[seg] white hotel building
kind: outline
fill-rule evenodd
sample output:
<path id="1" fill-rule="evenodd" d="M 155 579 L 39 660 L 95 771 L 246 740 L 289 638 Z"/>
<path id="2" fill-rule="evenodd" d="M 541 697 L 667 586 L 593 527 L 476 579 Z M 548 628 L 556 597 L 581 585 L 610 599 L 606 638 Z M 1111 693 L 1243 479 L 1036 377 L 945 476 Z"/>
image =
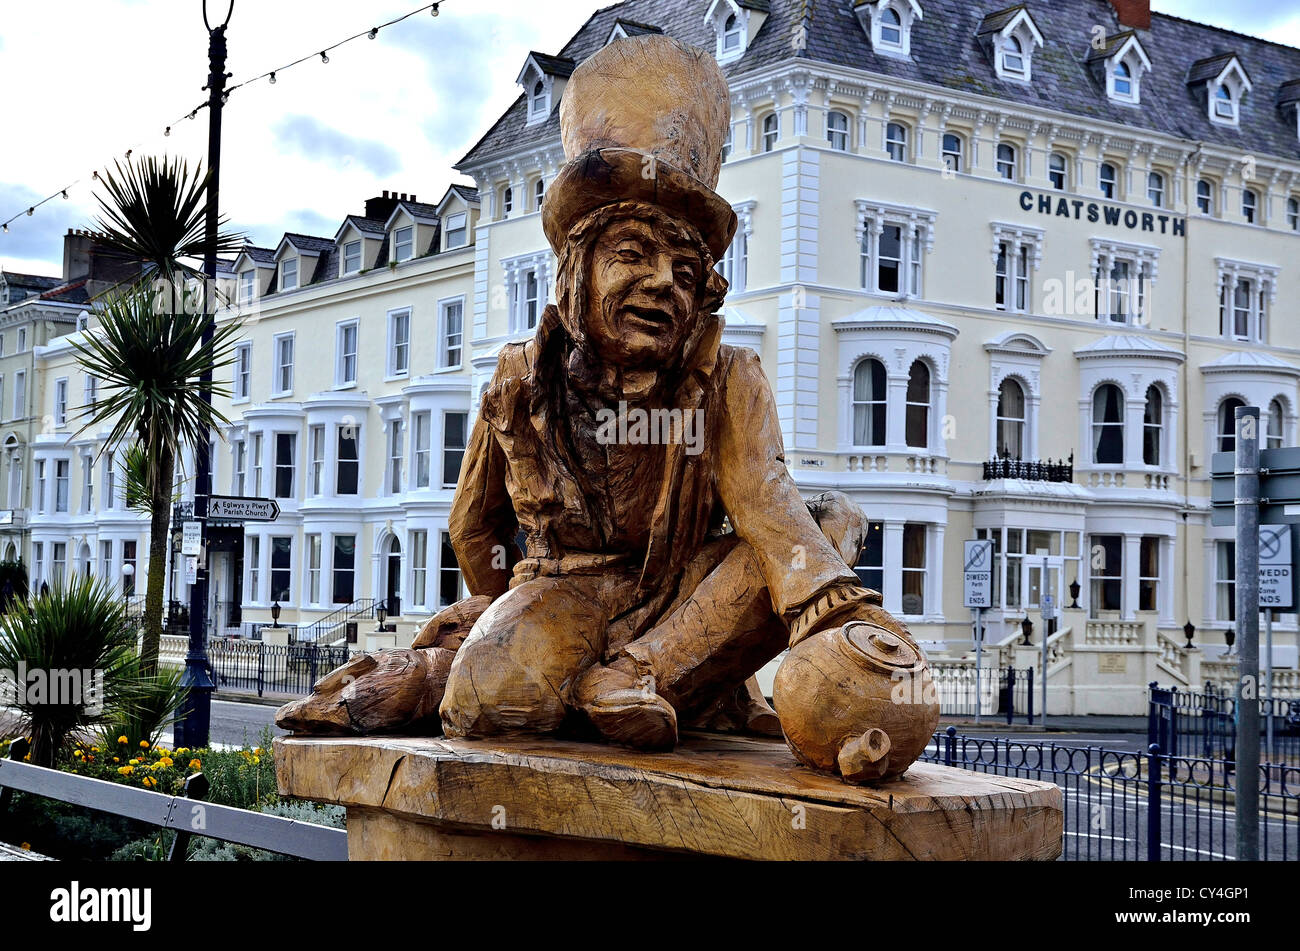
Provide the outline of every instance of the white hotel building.
<path id="1" fill-rule="evenodd" d="M 550 290 L 555 260 L 542 234 L 537 206 L 562 162 L 557 109 L 573 67 L 614 37 L 655 30 L 715 50 L 732 87 L 732 136 L 719 187 L 742 222 L 727 260 L 726 342 L 755 348 L 770 373 L 792 475 L 807 493 L 837 488 L 859 501 L 873 521 L 858 571 L 941 660 L 970 656 L 973 618 L 961 601 L 963 539 L 996 541 L 995 606 L 984 614 L 994 663 L 1029 663 L 1012 645 L 1028 615 L 1038 644 L 1042 593 L 1065 606 L 1049 659 L 1052 710 L 1141 712 L 1148 680 L 1188 687 L 1226 674 L 1217 657 L 1233 619 L 1231 531 L 1208 522 L 1210 454 L 1232 444 L 1223 427 L 1239 402 L 1262 407 L 1270 446 L 1295 444 L 1300 335 L 1291 304 L 1300 292 L 1300 50 L 1154 13 L 1143 0 L 1034 0 L 1008 8 L 959 0 L 632 0 L 598 11 L 557 55 L 530 54 L 517 77 L 524 93 L 457 166 L 476 187 L 453 187 L 436 205 L 386 193 L 330 236 L 285 235 L 276 248 L 248 248 L 234 264 L 246 332 L 225 412 L 235 421 L 214 448 L 216 492 L 277 497 L 281 519 L 222 531 L 214 550 L 212 596 L 216 630 L 267 620 L 272 602 L 283 605 L 282 623 L 306 625 L 366 598 L 396 601 L 399 637 L 461 592 L 446 536 L 447 515 L 466 435 L 502 344 L 529 336 Z M 113 527 L 101 494 L 85 513 L 55 525 L 94 554 Z M 1274 661 L 1282 689 L 1297 690 L 1295 616 L 1278 616 Z M 71 359 L 67 337 L 43 348 L 46 410 Z M 37 461 L 81 454 L 58 430 L 35 440 Z M 1182 628 L 1196 625 L 1190 652 Z"/>

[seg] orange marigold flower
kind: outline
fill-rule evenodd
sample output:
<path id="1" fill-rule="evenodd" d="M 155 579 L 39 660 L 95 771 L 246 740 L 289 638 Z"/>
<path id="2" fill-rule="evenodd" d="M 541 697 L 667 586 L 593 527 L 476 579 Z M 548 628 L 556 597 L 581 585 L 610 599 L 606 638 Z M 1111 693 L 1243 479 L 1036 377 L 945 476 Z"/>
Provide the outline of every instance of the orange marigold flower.
<path id="1" fill-rule="evenodd" d="M 126 744 L 129 742 L 127 737 L 124 735 L 118 737 L 117 742 L 120 744 Z"/>
<path id="2" fill-rule="evenodd" d="M 196 758 L 190 761 L 188 765 L 189 769 L 197 770 L 201 769 L 202 765 L 201 761 Z"/>

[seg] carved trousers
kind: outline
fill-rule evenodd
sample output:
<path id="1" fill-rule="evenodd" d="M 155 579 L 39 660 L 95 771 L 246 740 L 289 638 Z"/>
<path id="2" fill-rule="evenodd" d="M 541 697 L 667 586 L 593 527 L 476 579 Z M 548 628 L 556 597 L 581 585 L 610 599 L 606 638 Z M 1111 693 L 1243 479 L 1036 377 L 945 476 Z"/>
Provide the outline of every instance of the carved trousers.
<path id="1" fill-rule="evenodd" d="M 628 570 L 537 577 L 517 585 L 490 604 L 455 655 L 440 711 L 447 736 L 478 737 L 507 733 L 555 733 L 574 706 L 573 691 L 577 679 L 593 665 L 630 658 L 640 676 L 653 676 L 655 692 L 672 704 L 681 719 L 690 717 L 727 691 L 736 688 L 784 649 L 790 635 L 785 623 L 774 614 L 766 583 L 751 547 L 733 534 L 708 542 L 685 570 L 677 597 L 653 628 L 607 657 L 606 630 L 611 620 L 632 608 L 638 572 Z M 860 516 L 846 517 L 833 500 L 812 510 L 814 518 L 842 552 L 854 546 L 837 535 L 860 531 Z"/>

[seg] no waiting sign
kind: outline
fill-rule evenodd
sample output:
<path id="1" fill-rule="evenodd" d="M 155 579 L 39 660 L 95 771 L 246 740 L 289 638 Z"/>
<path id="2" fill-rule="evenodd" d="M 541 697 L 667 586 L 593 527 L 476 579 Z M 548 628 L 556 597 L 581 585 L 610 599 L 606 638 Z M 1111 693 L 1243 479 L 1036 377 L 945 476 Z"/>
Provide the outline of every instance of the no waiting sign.
<path id="1" fill-rule="evenodd" d="M 992 606 L 992 589 L 993 547 L 991 538 L 978 540 L 965 540 L 964 545 L 964 605 L 968 608 L 987 608 Z"/>
<path id="2" fill-rule="evenodd" d="M 1296 611 L 1294 592 L 1295 584 L 1292 532 L 1290 525 L 1261 525 L 1259 540 L 1259 608 L 1277 611 Z"/>

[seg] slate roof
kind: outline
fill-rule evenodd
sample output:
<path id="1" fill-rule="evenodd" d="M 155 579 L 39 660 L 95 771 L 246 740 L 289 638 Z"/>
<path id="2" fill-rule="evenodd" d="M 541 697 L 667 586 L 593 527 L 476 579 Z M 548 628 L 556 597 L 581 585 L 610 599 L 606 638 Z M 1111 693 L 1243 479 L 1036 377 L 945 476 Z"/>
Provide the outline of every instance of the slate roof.
<path id="1" fill-rule="evenodd" d="M 1196 61 L 1189 67 L 1187 80 L 1188 84 L 1208 81 L 1218 77 L 1224 69 L 1234 58 L 1238 58 L 1236 54 L 1231 52 L 1210 57 Z"/>
<path id="2" fill-rule="evenodd" d="M 1136 31 L 1132 30 L 1125 31 L 1107 36 L 1103 45 L 1100 49 L 1092 49 L 1087 58 L 1087 62 L 1093 62 L 1111 57 L 1131 38 L 1137 37 Z"/>
<path id="3" fill-rule="evenodd" d="M 450 187 L 460 198 L 468 203 L 478 202 L 480 198 L 478 189 L 458 184 L 452 184 Z"/>
<path id="4" fill-rule="evenodd" d="M 297 250 L 315 253 L 328 252 L 335 247 L 333 239 L 323 237 L 306 235 L 298 233 L 285 233 L 282 240 L 288 240 Z"/>
<path id="5" fill-rule="evenodd" d="M 275 249 L 260 247 L 252 245 L 246 245 L 241 249 L 241 253 L 245 254 L 258 264 L 274 265 L 275 261 Z"/>
<path id="6" fill-rule="evenodd" d="M 1278 101 L 1279 105 L 1284 105 L 1300 101 L 1300 79 L 1295 79 L 1282 84 L 1279 88 L 1278 97 Z"/>
<path id="7" fill-rule="evenodd" d="M 987 17 L 1005 9 L 999 4 L 952 0 L 922 0 L 924 19 L 913 22 L 910 59 L 875 54 L 849 0 L 807 0 L 812 9 L 805 50 L 794 50 L 788 38 L 803 9 L 803 3 L 786 0 L 771 5 L 771 13 L 741 57 L 723 68 L 730 81 L 797 57 L 859 69 L 866 72 L 1006 101 L 1011 106 L 1035 107 L 1157 132 L 1255 154 L 1300 158 L 1295 122 L 1278 109 L 1279 86 L 1300 78 L 1300 50 L 1153 11 L 1151 29 L 1139 33 L 1153 68 L 1142 79 L 1142 105 L 1139 109 L 1110 102 L 1088 62 L 1093 25 L 1104 26 L 1108 34 L 1125 31 L 1108 0 L 1028 0 L 1023 4 L 1044 36 L 1045 45 L 1032 53 L 1032 84 L 999 79 L 976 33 Z M 692 0 L 628 0 L 595 12 L 558 54 L 579 63 L 602 47 L 619 18 L 650 24 L 691 45 L 715 49 L 715 33 L 704 21 L 705 4 Z M 1210 122 L 1202 90 L 1188 87 L 1189 70 L 1195 63 L 1222 57 L 1235 52 L 1255 85 L 1242 104 L 1239 129 Z M 529 127 L 522 94 L 456 166 L 461 169 L 521 149 L 559 140 L 558 109 L 545 121 Z"/>
<path id="8" fill-rule="evenodd" d="M 622 27 L 624 34 L 630 37 L 651 34 L 660 34 L 664 31 L 660 28 L 652 25 L 640 23 L 620 18 L 616 21 L 616 25 Z"/>
<path id="9" fill-rule="evenodd" d="M 386 234 L 383 221 L 355 215 L 348 215 L 340 227 L 340 231 L 350 223 L 364 234 L 380 237 Z"/>
<path id="10" fill-rule="evenodd" d="M 998 11 L 985 16 L 977 30 L 977 35 L 999 32 L 1013 19 L 1027 7 L 1023 4 L 1019 4 Z"/>
<path id="11" fill-rule="evenodd" d="M 0 277 L 8 287 L 17 287 L 36 292 L 42 292 L 58 286 L 63 283 L 62 278 L 28 274 L 8 271 L 2 271 Z"/>
<path id="12" fill-rule="evenodd" d="M 90 296 L 86 288 L 87 278 L 77 280 L 59 285 L 40 294 L 40 300 L 49 300 L 63 303 L 82 304 L 89 302 Z"/>
<path id="13" fill-rule="evenodd" d="M 1074 350 L 1079 359 L 1098 358 L 1109 358 L 1119 354 L 1123 354 L 1181 361 L 1184 357 L 1183 353 L 1148 337 L 1134 334 L 1112 334 Z"/>
<path id="14" fill-rule="evenodd" d="M 529 55 L 544 73 L 564 77 L 571 75 L 576 66 L 573 60 L 532 51 Z"/>

